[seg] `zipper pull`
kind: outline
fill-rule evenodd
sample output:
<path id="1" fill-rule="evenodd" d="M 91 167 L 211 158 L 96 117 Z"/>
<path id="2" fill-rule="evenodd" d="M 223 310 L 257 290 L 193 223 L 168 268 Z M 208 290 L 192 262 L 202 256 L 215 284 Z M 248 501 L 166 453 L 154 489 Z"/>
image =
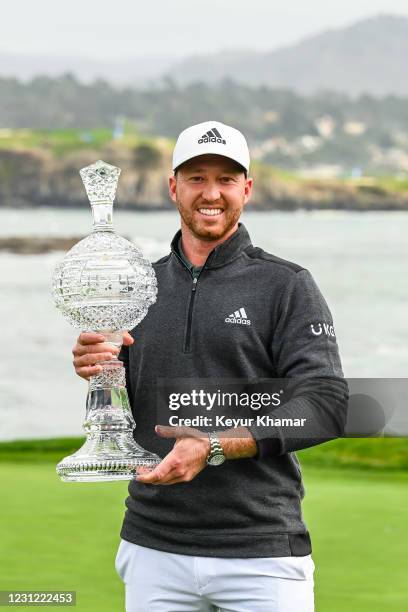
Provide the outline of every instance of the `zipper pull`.
<path id="1" fill-rule="evenodd" d="M 193 284 L 192 291 L 195 291 L 196 290 L 197 280 L 198 280 L 197 277 L 194 277 L 193 280 Z"/>

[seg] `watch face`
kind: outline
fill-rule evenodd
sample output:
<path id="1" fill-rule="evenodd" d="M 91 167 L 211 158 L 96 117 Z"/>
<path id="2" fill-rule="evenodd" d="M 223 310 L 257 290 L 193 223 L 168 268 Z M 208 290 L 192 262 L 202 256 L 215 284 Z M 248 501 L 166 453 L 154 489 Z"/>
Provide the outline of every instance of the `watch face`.
<path id="1" fill-rule="evenodd" d="M 209 464 L 215 466 L 220 465 L 225 462 L 225 458 L 224 454 L 216 454 L 212 456 L 208 461 Z"/>

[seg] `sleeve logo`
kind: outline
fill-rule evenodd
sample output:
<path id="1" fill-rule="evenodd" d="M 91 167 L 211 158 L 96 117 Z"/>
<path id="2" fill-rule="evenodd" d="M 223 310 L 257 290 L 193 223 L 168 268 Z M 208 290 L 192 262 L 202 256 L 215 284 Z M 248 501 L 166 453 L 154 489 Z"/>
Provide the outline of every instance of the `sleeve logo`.
<path id="1" fill-rule="evenodd" d="M 318 336 L 320 336 L 324 332 L 327 336 L 335 338 L 336 337 L 333 325 L 331 323 L 330 325 L 326 323 L 319 323 L 315 324 L 310 324 L 311 330 L 313 335 Z"/>

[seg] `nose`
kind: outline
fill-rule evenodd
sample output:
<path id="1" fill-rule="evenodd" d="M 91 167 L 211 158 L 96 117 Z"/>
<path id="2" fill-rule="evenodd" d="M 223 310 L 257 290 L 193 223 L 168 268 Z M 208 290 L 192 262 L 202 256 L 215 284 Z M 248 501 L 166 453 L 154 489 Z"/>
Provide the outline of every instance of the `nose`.
<path id="1" fill-rule="evenodd" d="M 214 202 L 220 199 L 220 192 L 219 187 L 218 187 L 216 182 L 214 182 L 208 181 L 205 185 L 205 186 L 202 193 L 202 198 L 207 202 Z"/>

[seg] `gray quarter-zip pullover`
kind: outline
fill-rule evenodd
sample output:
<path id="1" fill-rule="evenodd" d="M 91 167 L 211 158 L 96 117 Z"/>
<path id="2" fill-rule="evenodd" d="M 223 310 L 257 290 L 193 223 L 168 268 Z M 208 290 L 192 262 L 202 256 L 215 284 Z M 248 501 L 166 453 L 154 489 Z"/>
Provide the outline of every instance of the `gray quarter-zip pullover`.
<path id="1" fill-rule="evenodd" d="M 173 448 L 174 440 L 161 438 L 154 433 L 155 424 L 168 424 L 163 418 L 170 412 L 164 401 L 168 387 L 177 390 L 178 380 L 191 380 L 195 390 L 200 382 L 222 388 L 223 381 L 240 380 L 251 389 L 264 390 L 272 378 L 295 382 L 286 401 L 266 412 L 276 419 L 304 419 L 304 427 L 257 424 L 256 420 L 249 429 L 257 442 L 257 457 L 226 461 L 221 467 L 207 467 L 190 482 L 168 485 L 148 485 L 131 480 L 121 535 L 123 539 L 148 547 L 181 554 L 224 557 L 302 556 L 311 553 L 310 538 L 301 514 L 301 503 L 304 493 L 299 465 L 294 451 L 343 435 L 349 389 L 343 375 L 330 309 L 309 272 L 301 266 L 265 252 L 253 246 L 244 225 L 239 224 L 238 231 L 212 251 L 198 275 L 193 276 L 187 263 L 179 253 L 180 230 L 173 238 L 170 254 L 153 264 L 158 280 L 158 298 L 143 321 L 133 331 L 134 345 L 122 348 L 121 357 L 125 363 L 128 392 L 136 424 L 134 435 L 139 444 L 163 457 Z"/>

